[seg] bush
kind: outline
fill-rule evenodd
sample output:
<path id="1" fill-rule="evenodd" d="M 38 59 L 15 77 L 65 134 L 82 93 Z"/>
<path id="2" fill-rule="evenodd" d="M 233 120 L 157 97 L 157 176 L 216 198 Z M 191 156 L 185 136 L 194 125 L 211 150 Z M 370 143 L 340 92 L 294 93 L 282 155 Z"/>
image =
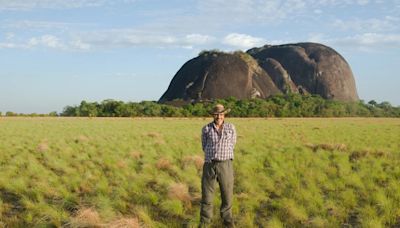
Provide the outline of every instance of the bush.
<path id="1" fill-rule="evenodd" d="M 362 101 L 356 102 L 343 102 L 331 100 L 326 100 L 317 95 L 284 94 L 272 96 L 266 99 L 254 99 L 238 100 L 232 96 L 225 99 L 220 99 L 195 103 L 190 103 L 179 100 L 179 102 L 169 102 L 178 106 L 157 103 L 154 101 L 143 101 L 139 103 L 131 102 L 125 103 L 121 101 L 105 100 L 100 103 L 82 101 L 79 106 L 66 106 L 60 116 L 66 116 L 108 117 L 134 117 L 138 116 L 151 117 L 204 117 L 209 116 L 208 112 L 215 103 L 220 103 L 231 109 L 230 116 L 235 117 L 357 117 L 369 117 L 373 116 L 378 117 L 400 117 L 400 107 L 393 107 L 389 102 L 383 102 L 380 104 L 371 103 L 366 104 Z M 6 116 L 14 116 L 18 114 L 7 111 Z M 48 115 L 58 115 L 53 112 Z"/>

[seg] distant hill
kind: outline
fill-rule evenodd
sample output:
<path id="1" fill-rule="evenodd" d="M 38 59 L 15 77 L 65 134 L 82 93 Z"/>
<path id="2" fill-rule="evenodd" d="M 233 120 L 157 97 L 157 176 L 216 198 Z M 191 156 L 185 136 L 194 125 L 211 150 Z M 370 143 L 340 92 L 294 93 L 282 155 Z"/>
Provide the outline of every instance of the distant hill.
<path id="1" fill-rule="evenodd" d="M 204 100 L 227 98 L 232 96 L 238 99 L 259 98 L 266 98 L 272 95 L 293 93 L 308 94 L 316 94 L 326 99 L 332 99 L 342 101 L 355 101 L 359 100 L 353 75 L 350 66 L 342 56 L 332 48 L 316 43 L 296 43 L 298 44 L 268 45 L 258 48 L 253 48 L 245 52 L 226 53 L 218 51 L 203 51 L 199 56 L 188 61 L 183 65 L 173 78 L 167 90 L 160 99 L 160 103 L 170 103 L 178 99 L 185 104 Z"/>

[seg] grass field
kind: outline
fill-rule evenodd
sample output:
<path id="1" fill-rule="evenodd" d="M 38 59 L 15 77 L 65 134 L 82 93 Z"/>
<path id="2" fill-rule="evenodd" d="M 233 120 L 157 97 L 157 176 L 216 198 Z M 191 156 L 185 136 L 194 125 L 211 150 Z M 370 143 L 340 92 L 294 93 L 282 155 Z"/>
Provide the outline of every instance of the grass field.
<path id="1" fill-rule="evenodd" d="M 203 157 L 200 144 L 201 127 L 212 119 L 114 118 L 0 118 L 0 227 L 139 227 L 194 227 L 199 219 L 200 182 Z M 234 214 L 237 227 L 400 227 L 400 119 L 349 118 L 327 119 L 227 119 L 226 121 L 234 123 L 239 134 L 235 152 Z M 219 210 L 220 199 L 216 194 L 213 227 L 220 227 Z"/>

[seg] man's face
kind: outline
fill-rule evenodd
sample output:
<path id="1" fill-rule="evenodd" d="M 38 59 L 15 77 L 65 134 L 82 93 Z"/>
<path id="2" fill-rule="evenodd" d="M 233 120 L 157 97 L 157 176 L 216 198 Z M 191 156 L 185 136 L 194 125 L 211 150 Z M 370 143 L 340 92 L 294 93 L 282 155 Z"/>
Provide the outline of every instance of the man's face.
<path id="1" fill-rule="evenodd" d="M 221 113 L 217 114 L 213 114 L 215 124 L 220 125 L 224 122 L 224 113 Z"/>

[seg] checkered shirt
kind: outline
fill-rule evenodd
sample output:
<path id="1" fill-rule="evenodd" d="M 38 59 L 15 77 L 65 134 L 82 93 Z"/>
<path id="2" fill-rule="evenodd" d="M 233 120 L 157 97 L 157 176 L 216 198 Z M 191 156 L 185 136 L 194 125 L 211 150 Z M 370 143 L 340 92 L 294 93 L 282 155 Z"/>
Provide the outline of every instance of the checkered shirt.
<path id="1" fill-rule="evenodd" d="M 223 123 L 222 130 L 222 134 L 221 132 L 220 136 L 213 121 L 202 128 L 202 148 L 205 154 L 205 162 L 210 162 L 214 160 L 221 161 L 232 159 L 234 158 L 234 147 L 236 143 L 236 131 L 234 125 L 230 123 Z"/>

